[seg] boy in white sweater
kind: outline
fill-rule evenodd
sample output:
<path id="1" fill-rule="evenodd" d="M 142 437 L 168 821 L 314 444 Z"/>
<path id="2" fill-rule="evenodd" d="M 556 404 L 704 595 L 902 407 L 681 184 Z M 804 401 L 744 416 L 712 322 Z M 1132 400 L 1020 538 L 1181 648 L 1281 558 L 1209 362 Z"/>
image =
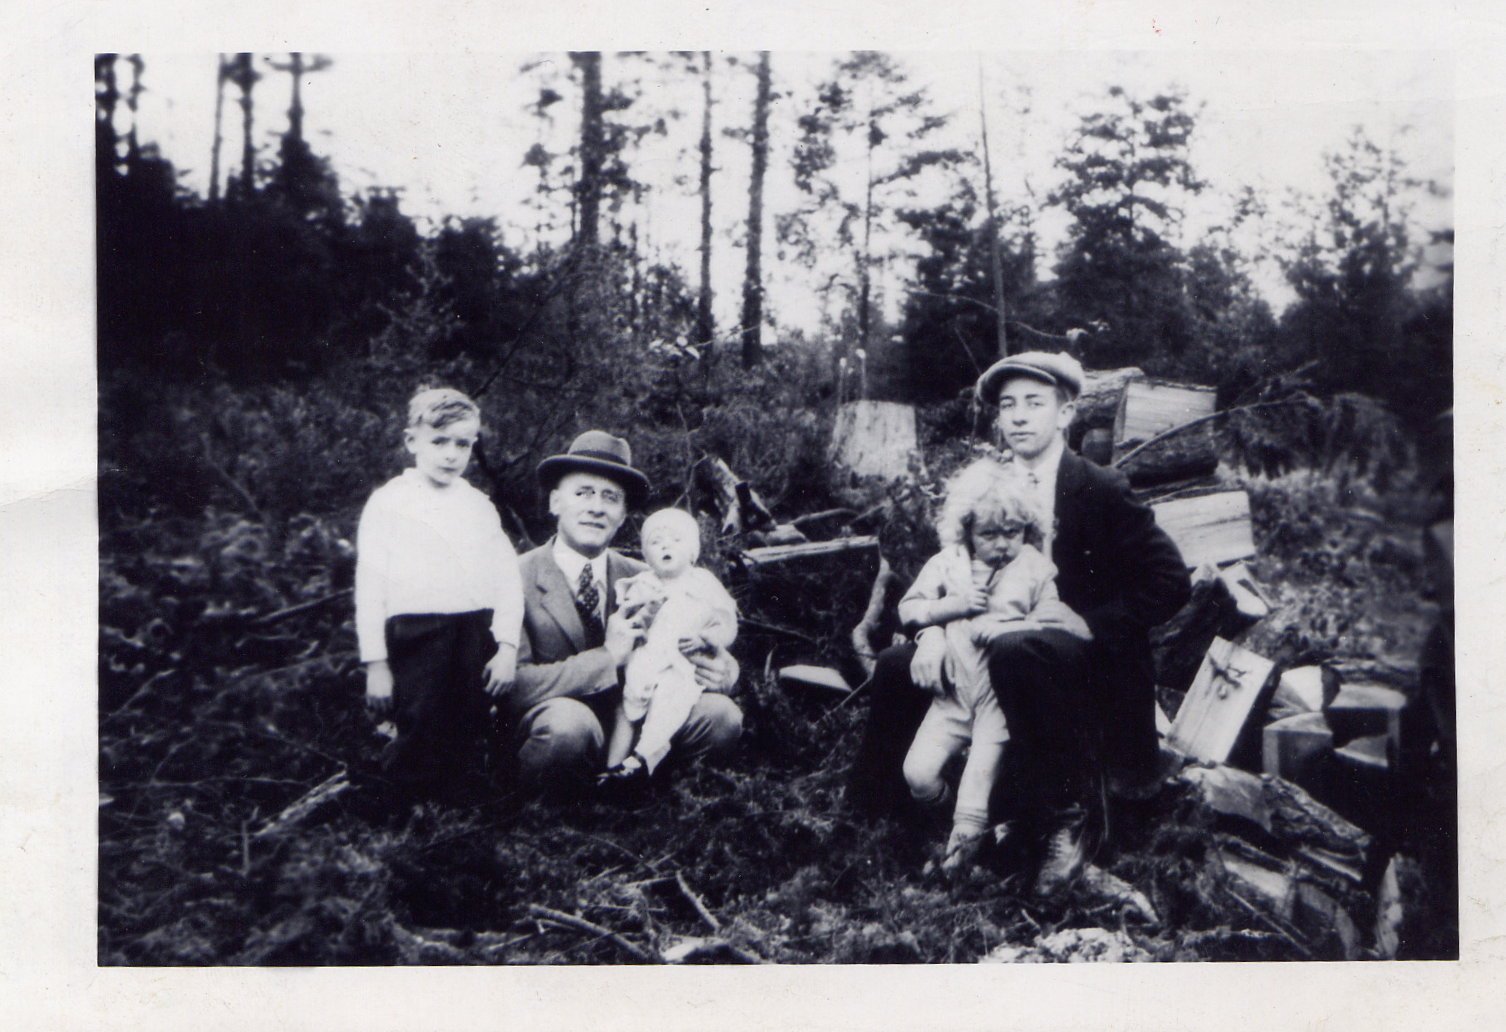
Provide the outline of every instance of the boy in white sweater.
<path id="1" fill-rule="evenodd" d="M 392 713 L 398 734 L 382 761 L 385 772 L 400 788 L 416 794 L 429 794 L 461 773 L 487 728 L 490 700 L 514 681 L 523 602 L 516 554 L 488 497 L 461 478 L 481 430 L 479 406 L 458 390 L 437 388 L 418 392 L 410 402 L 404 439 L 415 465 L 375 490 L 363 511 L 358 530 L 355 587 L 356 625 L 360 658 L 366 667 L 366 704 L 375 717 Z"/>

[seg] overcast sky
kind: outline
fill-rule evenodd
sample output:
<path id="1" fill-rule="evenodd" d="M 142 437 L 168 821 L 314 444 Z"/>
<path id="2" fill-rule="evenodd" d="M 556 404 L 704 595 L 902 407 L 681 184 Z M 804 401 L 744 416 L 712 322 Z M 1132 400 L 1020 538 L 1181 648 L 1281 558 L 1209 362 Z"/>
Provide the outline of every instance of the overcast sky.
<path id="1" fill-rule="evenodd" d="M 1244 185 L 1254 186 L 1278 209 L 1288 188 L 1325 193 L 1322 154 L 1340 146 L 1355 124 L 1405 156 L 1411 173 L 1452 186 L 1454 81 L 1451 55 L 1439 51 L 1346 50 L 1289 52 L 1100 52 L 1088 55 L 1048 51 L 895 54 L 940 110 L 955 115 L 937 143 L 978 151 L 979 67 L 985 79 L 995 173 L 1001 198 L 1023 200 L 1028 186 L 1042 199 L 1061 174 L 1052 165 L 1077 117 L 1100 106 L 1109 86 L 1122 85 L 1138 97 L 1179 86 L 1201 110 L 1191 160 L 1210 188 L 1188 211 L 1188 238 L 1221 217 L 1225 203 Z M 377 186 L 402 187 L 405 210 L 416 216 L 479 215 L 496 217 L 512 240 L 534 218 L 521 203 L 534 189 L 536 177 L 520 158 L 538 139 L 563 150 L 573 132 L 575 94 L 557 106 L 552 138 L 524 108 L 536 97 L 537 81 L 518 70 L 540 54 L 384 54 L 332 52 L 333 67 L 305 79 L 306 135 L 316 151 L 330 158 L 346 192 Z M 692 147 L 699 128 L 698 84 L 689 74 L 651 92 L 648 104 L 683 110 L 686 117 L 637 156 L 631 171 L 652 187 L 645 246 L 691 273 L 698 234 Z M 147 55 L 140 121 L 142 139 L 157 142 L 195 190 L 206 193 L 213 124 L 215 54 Z M 714 199 L 718 239 L 714 249 L 718 325 L 735 326 L 743 253 L 734 245 L 746 214 L 748 147 L 719 137 Z M 774 52 L 775 85 L 789 90 L 772 117 L 775 148 L 768 187 L 768 212 L 786 209 L 796 201 L 787 162 L 796 108 L 831 67 L 833 53 Z M 818 313 L 808 273 L 776 260 L 770 270 L 770 305 L 780 322 L 812 328 Z M 256 137 L 269 157 L 286 122 L 290 79 L 259 63 L 266 76 L 257 88 Z M 747 124 L 753 95 L 749 70 L 718 59 L 716 125 Z M 222 170 L 239 162 L 240 114 L 227 93 Z M 1428 202 L 1417 214 L 1426 229 L 1452 225 L 1447 199 Z M 1048 248 L 1061 239 L 1061 213 L 1045 211 L 1038 227 Z M 1278 307 L 1287 299 L 1273 266 L 1261 285 Z M 611 56 L 604 63 L 608 86 L 633 63 Z M 1021 118 L 1023 91 L 1028 91 L 1030 112 Z M 555 54 L 561 74 L 569 60 Z M 891 312 L 899 293 L 889 290 Z"/>

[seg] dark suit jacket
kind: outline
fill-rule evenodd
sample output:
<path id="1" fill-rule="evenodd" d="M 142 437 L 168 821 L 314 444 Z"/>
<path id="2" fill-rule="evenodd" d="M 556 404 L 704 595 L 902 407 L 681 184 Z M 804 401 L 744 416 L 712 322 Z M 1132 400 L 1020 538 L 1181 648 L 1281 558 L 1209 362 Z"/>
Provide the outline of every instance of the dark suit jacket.
<path id="1" fill-rule="evenodd" d="M 523 555 L 519 561 L 524 597 L 524 615 L 519 647 L 516 683 L 501 701 L 504 714 L 514 720 L 540 702 L 563 696 L 588 701 L 618 687 L 618 669 L 606 647 L 588 648 L 572 588 L 552 557 L 553 539 Z M 647 568 L 644 564 L 607 549 L 607 612 L 615 600 L 617 581 Z"/>
<path id="2" fill-rule="evenodd" d="M 1097 722 L 1104 731 L 1107 757 L 1111 762 L 1136 768 L 1155 759 L 1154 673 L 1148 639 L 1148 630 L 1172 617 L 1190 598 L 1190 577 L 1177 546 L 1156 523 L 1151 509 L 1134 497 L 1123 474 L 1104 469 L 1068 451 L 1061 458 L 1055 491 L 1056 531 L 1051 556 L 1058 569 L 1057 586 L 1061 600 L 1082 616 L 1095 636 L 1089 652 L 1096 697 L 1102 702 Z"/>

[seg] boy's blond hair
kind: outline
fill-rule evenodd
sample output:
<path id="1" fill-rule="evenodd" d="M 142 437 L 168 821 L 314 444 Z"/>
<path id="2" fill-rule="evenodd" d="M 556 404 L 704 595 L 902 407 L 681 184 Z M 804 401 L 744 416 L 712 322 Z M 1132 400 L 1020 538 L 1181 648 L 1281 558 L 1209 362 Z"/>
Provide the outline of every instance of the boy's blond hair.
<path id="1" fill-rule="evenodd" d="M 1002 463 L 990 458 L 981 458 L 962 469 L 947 482 L 944 502 L 936 523 L 939 538 L 944 547 L 968 545 L 970 531 L 981 521 L 1015 520 L 1027 526 L 1026 542 L 1038 546 L 1044 541 L 1045 517 L 1034 500 L 1023 470 L 1013 462 Z"/>
<path id="2" fill-rule="evenodd" d="M 460 391 L 445 387 L 421 389 L 410 400 L 408 407 L 408 428 L 427 425 L 437 429 L 467 418 L 480 419 L 480 410 L 476 402 Z"/>

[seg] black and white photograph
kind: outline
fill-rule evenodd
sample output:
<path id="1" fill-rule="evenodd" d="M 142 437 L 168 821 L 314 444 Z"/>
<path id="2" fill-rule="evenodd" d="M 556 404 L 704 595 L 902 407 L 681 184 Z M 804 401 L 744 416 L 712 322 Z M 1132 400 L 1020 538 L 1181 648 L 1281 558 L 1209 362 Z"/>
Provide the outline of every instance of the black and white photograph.
<path id="1" fill-rule="evenodd" d="M 1136 33 L 1026 47 L 952 31 L 951 46 L 823 35 L 805 47 L 716 32 L 697 50 L 671 35 L 462 37 L 451 48 L 342 45 L 328 33 L 307 49 L 238 50 L 125 36 L 92 44 L 93 127 L 76 169 L 90 376 L 92 528 L 74 547 L 92 585 L 68 669 L 81 672 L 72 765 L 93 765 L 65 835 L 93 898 L 68 898 L 75 960 L 108 979 L 178 968 L 303 969 L 586 968 L 604 1014 L 646 991 L 617 967 L 705 967 L 751 1022 L 752 968 L 861 970 L 868 986 L 966 967 L 973 1028 L 1012 964 L 1228 972 L 1459 972 L 1483 926 L 1467 872 L 1478 852 L 1479 726 L 1456 668 L 1455 611 L 1456 229 L 1469 236 L 1471 63 L 1433 38 L 1200 49 L 1186 24 L 1146 14 Z M 871 1001 L 846 1023 L 779 1015 L 763 1027 L 893 1027 Z M 1218 1003 L 1167 999 L 1161 1027 L 1190 1027 Z M 1477 552 L 1459 564 L 1468 585 L 1487 580 Z"/>
<path id="2" fill-rule="evenodd" d="M 1229 69 L 1113 53 L 1089 76 L 1052 75 L 1050 61 L 994 53 L 579 52 L 417 57 L 328 53 L 100 54 L 95 63 L 100 420 L 100 963 L 111 964 L 967 963 L 976 961 L 1449 959 L 1458 956 L 1451 588 L 1452 131 L 1447 63 L 1436 54 L 1336 55 L 1320 72 L 1352 81 L 1357 98 L 1296 117 L 1270 91 L 1279 54 Z"/>

